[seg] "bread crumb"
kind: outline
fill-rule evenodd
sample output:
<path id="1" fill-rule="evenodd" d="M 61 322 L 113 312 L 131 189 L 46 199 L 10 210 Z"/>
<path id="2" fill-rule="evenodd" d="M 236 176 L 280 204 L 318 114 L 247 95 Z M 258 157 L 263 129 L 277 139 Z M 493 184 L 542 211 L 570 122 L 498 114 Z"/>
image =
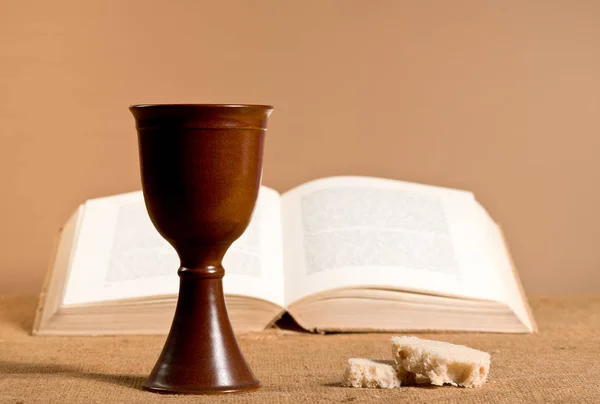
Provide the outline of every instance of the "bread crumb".
<path id="1" fill-rule="evenodd" d="M 359 358 L 349 358 L 345 374 L 345 380 L 344 384 L 349 387 L 362 388 L 374 388 L 389 389 L 399 387 L 401 384 L 399 379 L 394 361 L 381 361 Z"/>
<path id="2" fill-rule="evenodd" d="M 426 340 L 415 337 L 392 337 L 392 353 L 398 368 L 401 384 L 406 385 L 414 382 L 416 375 L 427 377 L 431 384 L 440 386 L 444 384 L 466 387 L 481 387 L 487 380 L 491 362 L 489 353 L 463 346 L 440 341 Z"/>

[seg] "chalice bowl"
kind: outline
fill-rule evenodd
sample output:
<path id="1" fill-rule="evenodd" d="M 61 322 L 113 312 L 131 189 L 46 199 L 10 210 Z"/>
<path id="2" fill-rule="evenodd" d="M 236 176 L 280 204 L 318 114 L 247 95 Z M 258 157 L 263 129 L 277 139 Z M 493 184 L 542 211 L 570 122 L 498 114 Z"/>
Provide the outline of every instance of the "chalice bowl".
<path id="1" fill-rule="evenodd" d="M 137 105 L 129 107 L 136 121 L 138 136 L 142 185 L 145 203 L 152 222 L 158 231 L 175 249 L 180 259 L 180 286 L 174 319 L 162 352 L 150 375 L 143 384 L 143 388 L 153 392 L 186 394 L 211 394 L 245 392 L 257 389 L 260 385 L 248 366 L 238 345 L 228 316 L 224 298 L 222 280 L 225 272 L 221 261 L 233 242 L 242 235 L 249 223 L 258 195 L 261 180 L 263 147 L 268 117 L 274 108 L 262 105 L 159 104 L 155 105 Z"/>

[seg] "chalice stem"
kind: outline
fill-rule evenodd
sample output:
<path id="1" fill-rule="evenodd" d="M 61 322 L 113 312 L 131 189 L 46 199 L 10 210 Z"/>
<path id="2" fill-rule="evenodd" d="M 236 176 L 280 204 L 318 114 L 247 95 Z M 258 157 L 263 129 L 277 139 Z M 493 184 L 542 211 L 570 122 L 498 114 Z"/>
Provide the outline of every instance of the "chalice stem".
<path id="1" fill-rule="evenodd" d="M 156 392 L 207 394 L 241 392 L 245 392 L 259 388 L 260 384 L 249 368 L 236 341 L 228 316 L 224 298 L 222 282 L 223 270 L 215 271 L 179 268 L 180 284 L 179 295 L 173 322 L 163 350 L 152 372 L 143 385 L 144 389 Z"/>

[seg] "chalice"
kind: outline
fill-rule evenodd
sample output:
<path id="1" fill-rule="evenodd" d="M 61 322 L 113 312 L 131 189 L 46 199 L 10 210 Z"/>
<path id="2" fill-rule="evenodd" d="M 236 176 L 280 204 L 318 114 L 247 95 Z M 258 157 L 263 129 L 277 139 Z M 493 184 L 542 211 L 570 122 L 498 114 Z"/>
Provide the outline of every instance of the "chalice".
<path id="1" fill-rule="evenodd" d="M 138 136 L 141 176 L 145 204 L 152 222 L 158 231 L 175 249 L 180 259 L 179 275 L 180 286 L 174 319 L 164 347 L 152 372 L 143 384 L 143 388 L 152 392 L 186 394 L 211 394 L 245 392 L 259 388 L 260 384 L 248 366 L 238 345 L 228 316 L 224 298 L 222 280 L 225 272 L 221 261 L 233 242 L 242 235 L 249 223 L 258 195 L 261 180 L 263 147 L 268 117 L 274 108 L 264 105 L 158 104 L 130 106 L 130 110 L 135 118 Z"/>

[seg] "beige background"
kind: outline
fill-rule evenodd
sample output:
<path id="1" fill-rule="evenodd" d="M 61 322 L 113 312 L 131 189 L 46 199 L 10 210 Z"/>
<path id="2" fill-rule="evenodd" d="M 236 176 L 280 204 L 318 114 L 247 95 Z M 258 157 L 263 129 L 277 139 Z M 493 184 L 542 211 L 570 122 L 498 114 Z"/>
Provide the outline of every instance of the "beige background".
<path id="1" fill-rule="evenodd" d="M 139 189 L 137 146 L 133 120 L 127 109 L 129 104 L 159 102 L 274 103 L 265 159 L 264 183 L 281 191 L 319 176 L 346 174 L 371 175 L 470 189 L 503 226 L 529 293 L 564 294 L 600 292 L 600 117 L 600 2 L 596 1 L 279 1 L 20 1 L 0 1 L 0 293 L 37 294 L 51 254 L 55 233 L 78 203 L 85 199 Z"/>

